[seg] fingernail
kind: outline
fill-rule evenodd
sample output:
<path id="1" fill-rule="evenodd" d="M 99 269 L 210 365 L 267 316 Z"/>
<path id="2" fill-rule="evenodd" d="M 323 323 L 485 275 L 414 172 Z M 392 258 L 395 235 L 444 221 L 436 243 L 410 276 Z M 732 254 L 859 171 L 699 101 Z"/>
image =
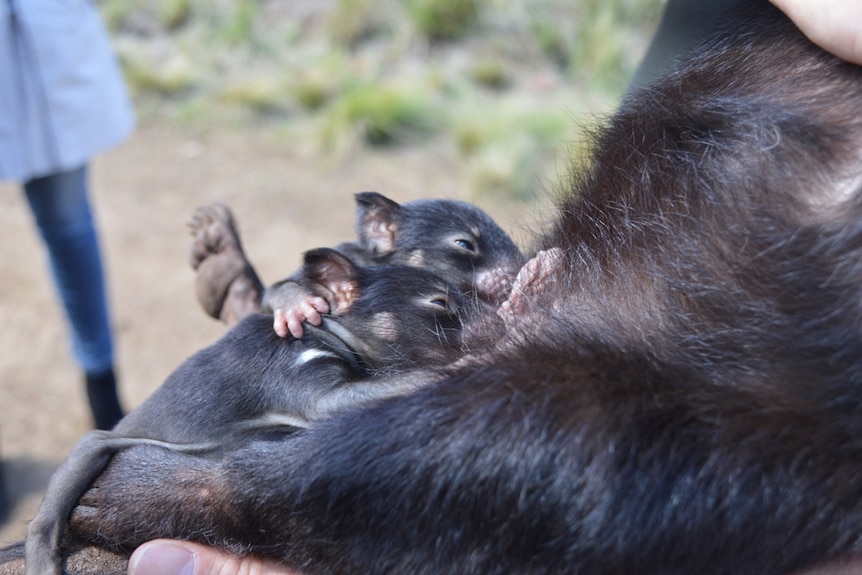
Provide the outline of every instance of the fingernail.
<path id="1" fill-rule="evenodd" d="M 190 550 L 179 544 L 157 542 L 144 545 L 136 551 L 131 570 L 129 575 L 193 575 L 195 560 L 194 553 Z"/>

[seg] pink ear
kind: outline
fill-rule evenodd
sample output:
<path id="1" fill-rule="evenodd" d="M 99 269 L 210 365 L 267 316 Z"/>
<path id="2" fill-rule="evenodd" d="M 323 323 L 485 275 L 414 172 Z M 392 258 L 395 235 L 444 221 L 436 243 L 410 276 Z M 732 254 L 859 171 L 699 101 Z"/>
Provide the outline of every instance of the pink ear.
<path id="1" fill-rule="evenodd" d="M 330 306 L 330 312 L 334 315 L 341 315 L 348 310 L 359 295 L 358 276 L 358 269 L 352 261 L 341 253 L 329 248 L 319 248 L 305 253 L 302 273 L 311 290 L 327 300 Z"/>
<path id="2" fill-rule="evenodd" d="M 375 255 L 385 255 L 391 253 L 395 250 L 395 241 L 398 230 L 398 218 L 401 206 L 397 203 L 376 192 L 362 192 L 355 195 L 357 206 L 356 233 L 364 250 Z"/>

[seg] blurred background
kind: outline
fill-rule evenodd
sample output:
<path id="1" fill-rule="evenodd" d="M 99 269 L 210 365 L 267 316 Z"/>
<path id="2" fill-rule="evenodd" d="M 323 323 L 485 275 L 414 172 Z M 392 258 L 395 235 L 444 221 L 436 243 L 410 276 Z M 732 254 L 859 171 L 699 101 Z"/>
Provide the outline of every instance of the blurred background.
<path id="1" fill-rule="evenodd" d="M 217 339 L 224 329 L 199 309 L 192 291 L 193 273 L 187 262 L 189 239 L 186 223 L 195 207 L 218 200 L 231 205 L 237 218 L 246 251 L 267 285 L 295 270 L 304 250 L 350 239 L 353 234 L 353 192 L 375 190 L 399 202 L 428 196 L 470 200 L 489 212 L 526 249 L 547 218 L 553 193 L 584 149 L 585 133 L 614 108 L 643 53 L 660 15 L 662 0 L 98 0 L 99 7 L 110 32 L 138 113 L 138 129 L 123 145 L 97 157 L 91 167 L 91 194 L 101 234 L 117 341 L 120 394 L 127 410 L 141 403 L 186 356 Z M 66 323 L 47 276 L 47 264 L 19 186 L 0 183 L 7 209 L 0 211 L 0 322 L 0 454 L 8 504 L 0 522 L 0 545 L 21 539 L 50 475 L 77 439 L 92 426 L 78 369 L 71 360 Z"/>

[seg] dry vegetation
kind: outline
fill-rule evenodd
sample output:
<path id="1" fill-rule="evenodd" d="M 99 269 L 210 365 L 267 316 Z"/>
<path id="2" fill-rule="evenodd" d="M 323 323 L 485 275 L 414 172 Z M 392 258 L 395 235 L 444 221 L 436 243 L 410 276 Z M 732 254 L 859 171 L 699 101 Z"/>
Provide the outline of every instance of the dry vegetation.
<path id="1" fill-rule="evenodd" d="M 578 123 L 612 107 L 636 65 L 659 11 L 660 0 L 310 0 L 301 1 L 101 0 L 102 9 L 117 40 L 118 50 L 142 112 L 201 125 L 266 125 L 328 154 L 348 154 L 363 146 L 417 145 L 444 140 L 454 145 L 469 174 L 473 192 L 531 197 L 538 176 L 553 174 L 555 153 L 565 144 L 578 143 Z"/>

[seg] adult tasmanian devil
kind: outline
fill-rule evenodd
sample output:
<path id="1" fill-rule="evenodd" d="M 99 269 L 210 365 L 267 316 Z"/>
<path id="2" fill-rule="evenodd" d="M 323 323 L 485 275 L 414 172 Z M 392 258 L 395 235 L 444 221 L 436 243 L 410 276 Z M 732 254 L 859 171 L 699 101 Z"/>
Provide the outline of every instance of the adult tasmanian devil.
<path id="1" fill-rule="evenodd" d="M 501 313 L 508 331 L 495 347 L 452 375 L 418 392 L 339 415 L 281 441 L 254 441 L 217 462 L 144 445 L 120 453 L 73 512 L 70 529 L 94 545 L 126 550 L 154 537 L 189 538 L 239 551 L 260 552 L 312 573 L 616 573 L 780 574 L 851 556 L 862 543 L 862 201 L 862 71 L 813 47 L 775 11 L 760 11 L 734 23 L 679 70 L 626 100 L 597 138 L 593 160 L 559 202 L 559 215 L 538 243 L 542 251 L 525 267 Z"/>

